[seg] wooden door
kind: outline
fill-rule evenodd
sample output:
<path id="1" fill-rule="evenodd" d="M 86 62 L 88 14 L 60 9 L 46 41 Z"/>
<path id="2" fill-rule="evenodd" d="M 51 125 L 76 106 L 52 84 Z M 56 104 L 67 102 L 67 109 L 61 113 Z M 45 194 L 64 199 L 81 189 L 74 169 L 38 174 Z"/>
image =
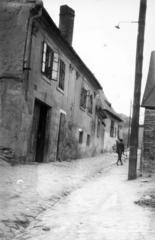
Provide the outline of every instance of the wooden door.
<path id="1" fill-rule="evenodd" d="M 61 112 L 60 115 L 59 130 L 58 135 L 57 150 L 57 160 L 59 160 L 59 161 L 63 160 L 63 151 L 64 147 L 65 135 L 65 131 L 66 119 L 65 114 Z"/>
<path id="2" fill-rule="evenodd" d="M 37 140 L 38 127 L 39 123 L 40 113 L 40 106 L 37 101 L 35 101 L 34 110 L 33 117 L 32 130 L 31 143 L 31 147 L 32 161 L 35 161 L 36 156 Z"/>

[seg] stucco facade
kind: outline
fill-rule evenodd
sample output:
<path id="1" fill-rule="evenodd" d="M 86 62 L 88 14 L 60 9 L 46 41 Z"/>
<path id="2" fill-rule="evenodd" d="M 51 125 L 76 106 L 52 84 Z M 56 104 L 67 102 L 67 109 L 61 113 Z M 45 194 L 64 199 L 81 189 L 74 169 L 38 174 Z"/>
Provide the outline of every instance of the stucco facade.
<path id="1" fill-rule="evenodd" d="M 0 146 L 3 148 L 10 148 L 15 152 L 16 158 L 21 162 L 27 162 L 31 161 L 44 162 L 95 155 L 104 151 L 104 137 L 105 127 L 102 120 L 106 117 L 99 117 L 96 111 L 96 100 L 97 92 L 102 89 L 101 85 L 80 58 L 69 43 L 63 37 L 60 31 L 49 16 L 47 12 L 40 3 L 29 3 L 29 1 L 14 1 L 1 4 L 0 13 L 0 107 Z M 100 129 L 97 131 L 98 118 L 100 118 Z M 105 147 L 110 144 L 107 139 Z M 52 60 L 52 70 L 49 68 Z M 80 98 L 83 98 L 83 103 Z"/>
<path id="2" fill-rule="evenodd" d="M 105 118 L 103 120 L 104 141 L 103 147 L 103 151 L 113 151 L 113 148 L 115 144 L 116 146 L 116 141 L 118 138 L 122 138 L 123 140 L 123 132 L 122 123 L 123 121 L 117 113 L 116 113 L 111 104 L 106 97 L 103 91 L 99 90 L 99 97 L 97 101 L 97 106 L 101 106 L 100 110 L 105 116 Z"/>
<path id="3" fill-rule="evenodd" d="M 109 115 L 105 121 L 106 126 L 105 127 L 104 147 L 104 150 L 108 151 L 112 151 L 112 147 L 116 144 L 116 140 L 119 138 L 122 138 L 121 127 L 120 121 L 113 117 Z M 111 132 L 111 124 L 112 120 L 114 123 L 114 127 L 113 127 L 114 129 L 112 135 Z"/>

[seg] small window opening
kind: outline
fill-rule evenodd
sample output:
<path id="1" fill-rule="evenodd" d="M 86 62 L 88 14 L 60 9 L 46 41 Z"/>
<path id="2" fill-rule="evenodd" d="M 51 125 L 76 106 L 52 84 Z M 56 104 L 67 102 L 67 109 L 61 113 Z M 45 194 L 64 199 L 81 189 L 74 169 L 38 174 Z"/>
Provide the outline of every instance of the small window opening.
<path id="1" fill-rule="evenodd" d="M 79 132 L 79 143 L 82 144 L 83 142 L 83 131 L 81 129 Z"/>
<path id="2" fill-rule="evenodd" d="M 90 136 L 91 135 L 87 134 L 87 140 L 86 145 L 89 146 L 90 144 Z"/>

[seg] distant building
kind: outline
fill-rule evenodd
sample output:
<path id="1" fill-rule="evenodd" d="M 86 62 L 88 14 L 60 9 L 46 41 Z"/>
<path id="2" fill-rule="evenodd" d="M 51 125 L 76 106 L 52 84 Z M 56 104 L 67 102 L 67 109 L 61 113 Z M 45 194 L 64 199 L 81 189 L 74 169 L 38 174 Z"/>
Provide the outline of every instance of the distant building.
<path id="1" fill-rule="evenodd" d="M 146 85 L 142 102 L 142 107 L 146 108 L 145 109 L 144 129 L 143 138 L 143 158 L 142 167 L 144 171 L 149 172 L 155 172 L 155 52 L 154 50 L 151 54 L 150 64 L 149 69 L 147 81 Z"/>
<path id="2" fill-rule="evenodd" d="M 119 132 L 118 124 L 122 121 L 117 115 L 106 100 L 104 101 L 105 109 L 96 109 L 98 92 L 102 91 L 101 85 L 72 47 L 72 43 L 74 22 L 74 10 L 66 5 L 61 6 L 60 13 L 59 30 L 41 3 L 36 1 L 22 1 L 9 1 L 1 4 L 0 9 L 0 95 L 0 145 L 2 149 L 9 148 L 14 151 L 19 162 L 45 162 L 70 159 L 88 156 L 93 156 L 102 152 L 106 149 L 110 150 Z"/>
<path id="3" fill-rule="evenodd" d="M 111 151 L 112 149 L 112 145 L 113 147 L 116 143 L 117 138 L 123 138 L 122 131 L 122 123 L 123 121 L 121 117 L 116 113 L 111 104 L 106 97 L 103 91 L 99 91 L 99 96 L 97 106 L 97 112 L 103 112 L 101 113 L 105 115 L 105 117 L 102 122 L 104 126 L 104 148 L 103 146 L 104 151 Z"/>

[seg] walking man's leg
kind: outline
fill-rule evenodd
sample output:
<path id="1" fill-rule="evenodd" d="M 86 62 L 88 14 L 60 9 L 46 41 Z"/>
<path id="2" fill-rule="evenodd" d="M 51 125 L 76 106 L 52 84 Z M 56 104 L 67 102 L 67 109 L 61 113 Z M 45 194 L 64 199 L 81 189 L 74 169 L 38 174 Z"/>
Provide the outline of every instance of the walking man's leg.
<path id="1" fill-rule="evenodd" d="M 120 155 L 120 161 L 121 165 L 123 165 L 122 158 L 122 152 Z"/>
<path id="2" fill-rule="evenodd" d="M 117 164 L 118 166 L 119 162 L 121 162 L 121 156 L 119 151 L 118 154 L 118 159 L 116 164 Z"/>

